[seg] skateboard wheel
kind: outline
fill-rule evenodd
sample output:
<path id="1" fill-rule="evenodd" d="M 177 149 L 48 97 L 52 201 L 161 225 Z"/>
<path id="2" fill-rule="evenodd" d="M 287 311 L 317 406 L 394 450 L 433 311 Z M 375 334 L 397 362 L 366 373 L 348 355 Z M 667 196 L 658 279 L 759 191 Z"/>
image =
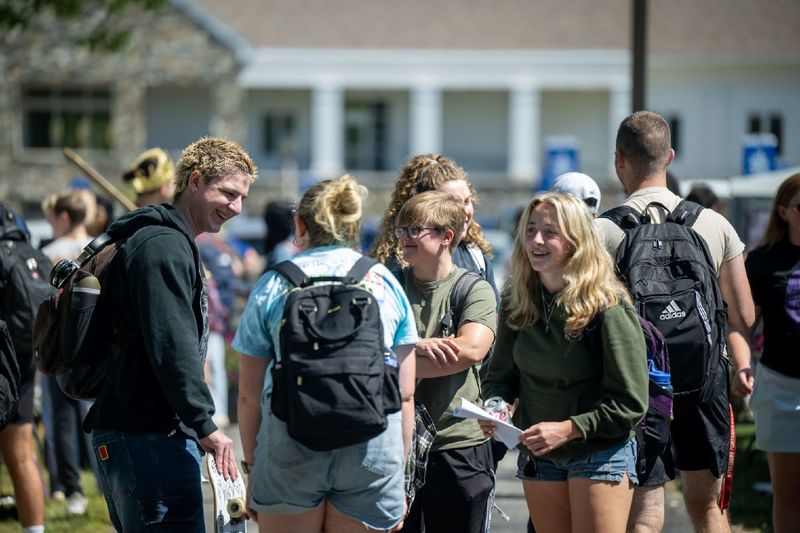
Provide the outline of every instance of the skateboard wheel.
<path id="1" fill-rule="evenodd" d="M 234 519 L 239 518 L 244 514 L 245 506 L 245 501 L 241 498 L 233 498 L 228 501 L 227 506 L 227 510 L 230 517 Z"/>

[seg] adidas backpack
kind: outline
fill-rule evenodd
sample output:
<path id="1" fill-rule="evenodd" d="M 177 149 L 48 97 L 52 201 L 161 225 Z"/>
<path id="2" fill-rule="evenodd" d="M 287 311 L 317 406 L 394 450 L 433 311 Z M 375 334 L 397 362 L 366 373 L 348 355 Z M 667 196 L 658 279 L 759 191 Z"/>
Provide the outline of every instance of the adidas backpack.
<path id="1" fill-rule="evenodd" d="M 387 426 L 386 415 L 401 410 L 398 362 L 390 350 L 384 346 L 383 328 L 377 300 L 360 282 L 377 260 L 364 256 L 359 259 L 344 277 L 309 277 L 290 260 L 272 267 L 293 286 L 287 296 L 279 337 L 281 356 L 272 369 L 273 385 L 271 408 L 275 416 L 286 423 L 289 436 L 314 451 L 326 451 L 365 441 L 383 432 Z"/>
<path id="2" fill-rule="evenodd" d="M 631 291 L 637 312 L 658 328 L 666 341 L 672 376 L 672 384 L 676 398 L 693 395 L 704 398 L 717 373 L 721 370 L 721 360 L 726 357 L 727 312 L 720 290 L 712 259 L 705 240 L 691 228 L 703 208 L 694 202 L 683 201 L 671 212 L 660 203 L 650 203 L 641 214 L 627 206 L 618 206 L 600 216 L 611 220 L 626 233 L 617 251 L 615 260 L 619 275 Z M 663 223 L 652 223 L 646 209 L 654 205 L 668 214 Z"/>
<path id="3" fill-rule="evenodd" d="M 47 277 L 51 264 L 50 260 L 40 251 L 33 248 L 29 242 L 27 233 L 16 216 L 11 210 L 0 204 L 0 318 L 5 321 L 12 338 L 17 358 L 28 361 L 32 353 L 32 335 L 35 317 L 40 304 L 56 291 L 48 282 Z"/>

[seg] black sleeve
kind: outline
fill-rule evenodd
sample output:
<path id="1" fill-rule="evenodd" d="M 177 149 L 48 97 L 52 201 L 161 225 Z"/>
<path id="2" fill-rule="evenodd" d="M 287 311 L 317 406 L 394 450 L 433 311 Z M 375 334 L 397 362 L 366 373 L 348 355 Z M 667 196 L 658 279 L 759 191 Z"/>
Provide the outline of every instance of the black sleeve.
<path id="1" fill-rule="evenodd" d="M 765 294 L 764 279 L 763 272 L 766 270 L 763 265 L 765 257 L 759 248 L 750 252 L 747 256 L 745 262 L 745 266 L 747 275 L 751 290 L 751 293 L 754 303 L 760 307 L 763 307 L 763 298 Z"/>
<path id="2" fill-rule="evenodd" d="M 185 236 L 174 231 L 157 234 L 143 241 L 137 248 L 126 253 L 126 265 L 129 295 L 142 332 L 145 349 L 167 400 L 182 422 L 203 438 L 217 429 L 211 419 L 214 411 L 213 401 L 204 379 L 204 369 L 200 354 L 200 334 L 193 306 L 196 287 L 201 282 L 191 246 Z"/>

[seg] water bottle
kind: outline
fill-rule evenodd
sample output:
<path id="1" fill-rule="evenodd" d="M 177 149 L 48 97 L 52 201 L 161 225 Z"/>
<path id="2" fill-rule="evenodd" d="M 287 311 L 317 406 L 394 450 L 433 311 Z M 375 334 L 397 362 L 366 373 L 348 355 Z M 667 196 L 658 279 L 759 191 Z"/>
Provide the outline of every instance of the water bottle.
<path id="1" fill-rule="evenodd" d="M 508 422 L 511 419 L 509 405 L 500 397 L 493 397 L 486 400 L 483 407 L 489 414 L 502 421 Z"/>
<path id="2" fill-rule="evenodd" d="M 670 373 L 661 371 L 655 368 L 654 360 L 648 360 L 648 374 L 650 379 L 661 388 L 671 393 L 672 392 L 671 377 Z"/>

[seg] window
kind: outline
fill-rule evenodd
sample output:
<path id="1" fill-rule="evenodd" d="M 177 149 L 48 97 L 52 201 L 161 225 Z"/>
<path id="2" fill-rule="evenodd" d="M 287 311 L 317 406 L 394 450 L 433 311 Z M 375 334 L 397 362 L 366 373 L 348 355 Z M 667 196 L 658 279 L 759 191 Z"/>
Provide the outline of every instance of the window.
<path id="1" fill-rule="evenodd" d="M 263 122 L 263 135 L 264 143 L 263 147 L 264 151 L 268 157 L 278 157 L 295 154 L 295 118 L 292 113 L 284 112 L 271 112 L 265 115 Z"/>
<path id="2" fill-rule="evenodd" d="M 748 118 L 748 133 L 761 133 L 761 119 L 760 115 L 751 113 Z"/>
<path id="3" fill-rule="evenodd" d="M 388 106 L 386 102 L 380 101 L 355 101 L 347 101 L 345 108 L 345 164 L 348 169 L 369 170 L 375 170 L 379 171 L 388 169 L 386 154 L 388 143 Z"/>
<path id="4" fill-rule="evenodd" d="M 774 135 L 777 140 L 777 144 L 776 151 L 777 155 L 781 155 L 783 146 L 783 117 L 781 113 L 775 112 L 751 112 L 748 116 L 748 133 L 770 133 Z"/>
<path id="5" fill-rule="evenodd" d="M 23 138 L 25 148 L 54 148 L 65 147 L 107 150 L 111 148 L 111 98 L 109 89 L 80 87 L 24 87 L 22 96 L 23 118 Z"/>
<path id="6" fill-rule="evenodd" d="M 776 136 L 777 141 L 776 153 L 781 156 L 782 152 L 783 124 L 782 115 L 775 113 L 777 114 L 771 114 L 769 120 L 769 132 Z"/>
<path id="7" fill-rule="evenodd" d="M 668 115 L 666 119 L 669 125 L 671 134 L 671 144 L 676 153 L 676 158 L 679 153 L 680 155 L 682 137 L 681 136 L 681 123 L 680 118 L 676 115 Z"/>

